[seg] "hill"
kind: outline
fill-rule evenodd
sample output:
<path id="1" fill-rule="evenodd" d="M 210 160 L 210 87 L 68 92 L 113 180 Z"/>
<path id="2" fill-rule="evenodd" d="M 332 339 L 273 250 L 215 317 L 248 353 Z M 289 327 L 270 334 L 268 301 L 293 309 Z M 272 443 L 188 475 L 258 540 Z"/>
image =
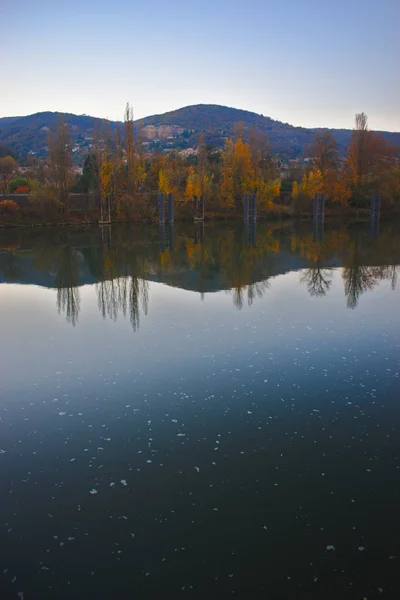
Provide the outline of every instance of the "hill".
<path id="1" fill-rule="evenodd" d="M 246 135 L 253 127 L 267 134 L 274 153 L 287 158 L 293 158 L 302 154 L 317 130 L 294 126 L 248 111 L 216 105 L 193 105 L 159 115 L 150 116 L 135 123 L 136 128 L 141 130 L 146 145 L 149 150 L 161 149 L 165 150 L 172 149 L 183 150 L 197 147 L 200 135 L 204 134 L 206 142 L 219 147 L 223 146 L 225 138 L 233 136 L 235 124 L 242 121 Z M 47 155 L 47 140 L 48 130 L 54 130 L 61 114 L 56 112 L 44 112 L 22 117 L 12 117 L 0 118 L 0 143 L 10 148 L 22 158 L 29 154 L 43 156 Z M 114 131 L 118 122 L 104 120 L 85 115 L 64 114 L 70 127 L 73 145 L 74 162 L 80 165 L 90 148 L 95 125 L 100 127 L 103 122 Z M 351 135 L 351 129 L 333 129 L 340 153 L 345 154 Z M 400 147 L 400 133 L 381 132 L 390 144 Z"/>

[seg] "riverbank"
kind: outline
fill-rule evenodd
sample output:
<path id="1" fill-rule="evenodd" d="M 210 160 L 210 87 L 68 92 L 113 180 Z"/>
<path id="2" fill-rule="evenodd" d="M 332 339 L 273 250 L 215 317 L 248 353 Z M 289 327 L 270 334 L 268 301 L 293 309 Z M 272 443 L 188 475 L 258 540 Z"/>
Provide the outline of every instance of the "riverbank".
<path id="1" fill-rule="evenodd" d="M 147 218 L 133 215 L 131 219 L 112 217 L 110 221 L 101 221 L 92 214 L 89 218 L 85 215 L 73 214 L 68 218 L 52 219 L 34 218 L 30 215 L 25 217 L 21 215 L 16 218 L 0 218 L 0 229 L 12 229 L 66 227 L 72 228 L 92 226 L 127 224 L 154 224 L 159 222 L 157 217 Z M 305 211 L 297 212 L 288 207 L 277 207 L 272 211 L 259 211 L 257 218 L 258 222 L 273 221 L 277 222 L 290 220 L 301 221 L 312 221 L 314 217 L 313 213 Z M 243 221 L 243 216 L 235 214 L 226 214 L 206 213 L 203 220 L 190 218 L 186 215 L 181 215 L 177 213 L 174 219 L 175 223 L 205 223 L 238 222 Z M 349 208 L 345 210 L 325 210 L 324 220 L 355 220 L 366 221 L 370 219 L 370 210 L 366 208 L 357 209 Z M 400 210 L 382 211 L 379 218 L 383 219 L 400 218 Z"/>

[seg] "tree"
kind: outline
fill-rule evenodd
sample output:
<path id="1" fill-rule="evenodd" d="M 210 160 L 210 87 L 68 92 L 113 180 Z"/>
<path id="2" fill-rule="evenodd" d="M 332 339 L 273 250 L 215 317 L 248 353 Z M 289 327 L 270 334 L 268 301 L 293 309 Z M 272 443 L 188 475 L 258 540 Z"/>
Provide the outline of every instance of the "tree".
<path id="1" fill-rule="evenodd" d="M 263 132 L 257 130 L 252 128 L 249 138 L 249 146 L 251 157 L 251 173 L 252 181 L 250 185 L 253 191 L 257 194 L 258 202 L 263 205 L 271 204 L 273 198 L 280 194 L 280 180 L 279 173 L 270 156 L 270 145 L 266 136 Z"/>
<path id="2" fill-rule="evenodd" d="M 356 115 L 355 120 L 355 127 L 352 133 L 351 143 L 348 150 L 347 163 L 351 173 L 352 181 L 356 203 L 360 201 L 361 197 L 367 196 L 373 191 L 377 192 L 379 187 L 379 182 L 376 176 L 391 167 L 393 152 L 382 136 L 368 129 L 368 119 L 364 112 Z M 374 185 L 371 186 L 372 180 L 371 175 L 374 175 Z"/>
<path id="3" fill-rule="evenodd" d="M 309 155 L 312 159 L 315 166 L 322 174 L 323 178 L 324 177 L 328 169 L 335 169 L 338 164 L 338 153 L 336 140 L 330 130 L 322 130 L 315 133 L 312 143 L 307 149 Z"/>
<path id="4" fill-rule="evenodd" d="M 233 137 L 235 143 L 239 140 L 243 140 L 244 138 L 244 121 L 238 121 L 240 122 L 235 122 L 233 128 L 234 135 Z"/>
<path id="5" fill-rule="evenodd" d="M 201 134 L 199 139 L 198 156 L 198 170 L 197 168 L 199 178 L 200 186 L 199 194 L 194 195 L 204 195 L 205 189 L 205 184 L 207 176 L 208 162 L 208 157 L 207 148 L 205 144 L 204 134 Z"/>
<path id="6" fill-rule="evenodd" d="M 251 191 L 253 181 L 253 174 L 251 162 L 251 155 L 249 145 L 239 138 L 234 147 L 233 161 L 234 179 L 234 192 L 236 208 L 238 212 L 242 203 L 244 194 Z"/>
<path id="7" fill-rule="evenodd" d="M 145 156 L 144 152 L 143 139 L 142 140 L 143 135 L 139 124 L 139 128 L 137 136 L 137 141 L 136 170 L 135 177 L 137 190 L 141 192 L 143 191 L 145 182 L 147 175 Z"/>
<path id="8" fill-rule="evenodd" d="M 6 156 L 1 158 L 0 159 L 0 179 L 2 191 L 3 193 L 7 193 L 7 187 L 12 175 L 16 168 L 17 162 L 10 156 Z"/>
<path id="9" fill-rule="evenodd" d="M 64 118 L 62 116 L 58 124 L 55 132 L 51 132 L 48 137 L 49 157 L 50 164 L 53 170 L 53 175 L 55 184 L 58 190 L 60 201 L 63 204 L 66 216 L 68 216 L 69 208 L 69 194 L 70 170 L 72 159 L 71 141 L 68 126 Z"/>
<path id="10" fill-rule="evenodd" d="M 103 220 L 103 207 L 107 207 L 108 211 L 108 220 L 110 220 L 110 198 L 112 194 L 113 190 L 113 167 L 111 159 L 109 155 L 102 161 L 102 164 L 100 170 L 100 178 L 101 200 L 101 220 Z"/>
<path id="11" fill-rule="evenodd" d="M 226 140 L 222 161 L 220 189 L 220 193 L 223 203 L 227 207 L 232 208 L 235 202 L 234 197 L 234 146 L 232 140 Z"/>
<path id="12" fill-rule="evenodd" d="M 192 200 L 193 197 L 197 196 L 197 197 L 201 195 L 201 187 L 199 175 L 196 173 L 195 169 L 192 165 L 189 169 L 186 185 L 185 196 L 188 201 Z"/>
<path id="13" fill-rule="evenodd" d="M 124 135 L 125 149 L 127 160 L 128 193 L 133 195 L 135 188 L 135 157 L 134 136 L 134 132 L 133 109 L 129 102 L 128 102 L 125 109 L 124 130 Z"/>
<path id="14" fill-rule="evenodd" d="M 86 194 L 87 192 L 96 190 L 98 185 L 99 171 L 96 154 L 92 152 L 89 153 L 84 162 L 82 174 L 82 180 L 83 190 Z"/>
<path id="15" fill-rule="evenodd" d="M 167 170 L 164 168 L 160 168 L 159 173 L 158 188 L 159 192 L 165 194 L 169 194 L 171 190 L 171 187 L 169 179 Z"/>

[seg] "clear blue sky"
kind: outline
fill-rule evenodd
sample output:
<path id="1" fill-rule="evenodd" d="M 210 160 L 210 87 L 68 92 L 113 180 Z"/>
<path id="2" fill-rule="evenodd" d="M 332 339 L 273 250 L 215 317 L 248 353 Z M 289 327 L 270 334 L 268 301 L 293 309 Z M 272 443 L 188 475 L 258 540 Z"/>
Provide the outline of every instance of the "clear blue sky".
<path id="1" fill-rule="evenodd" d="M 132 102 L 136 119 L 196 103 L 216 103 L 250 110 L 296 125 L 311 126 L 352 127 L 355 112 L 368 113 L 370 128 L 400 131 L 400 0 L 241 0 L 168 0 L 0 0 L 2 74 L 0 88 L 0 116 L 21 115 L 47 110 L 59 111 L 121 119 L 126 101 Z"/>

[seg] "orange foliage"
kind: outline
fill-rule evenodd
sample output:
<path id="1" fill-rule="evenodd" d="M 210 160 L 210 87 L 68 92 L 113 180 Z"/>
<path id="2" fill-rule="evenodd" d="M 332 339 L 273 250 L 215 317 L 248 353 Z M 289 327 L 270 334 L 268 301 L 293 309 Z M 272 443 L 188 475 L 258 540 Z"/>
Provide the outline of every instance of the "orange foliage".
<path id="1" fill-rule="evenodd" d="M 13 193 L 16 194 L 28 194 L 30 190 L 29 186 L 20 186 L 16 188 Z"/>
<path id="2" fill-rule="evenodd" d="M 18 204 L 15 202 L 11 200 L 4 200 L 0 202 L 0 216 L 5 217 L 10 217 L 15 215 L 18 210 Z"/>

